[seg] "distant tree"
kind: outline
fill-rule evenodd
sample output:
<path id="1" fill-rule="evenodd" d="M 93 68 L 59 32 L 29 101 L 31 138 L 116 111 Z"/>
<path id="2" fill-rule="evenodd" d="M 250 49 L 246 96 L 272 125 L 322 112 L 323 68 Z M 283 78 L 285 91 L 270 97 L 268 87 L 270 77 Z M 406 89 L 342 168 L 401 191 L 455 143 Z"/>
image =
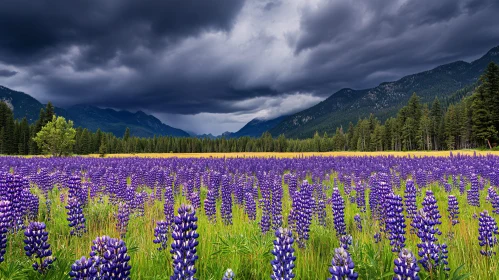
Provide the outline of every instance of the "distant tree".
<path id="1" fill-rule="evenodd" d="M 73 127 L 73 123 L 71 120 L 67 121 L 62 117 L 56 117 L 55 114 L 52 118 L 52 121 L 48 122 L 36 135 L 33 140 L 37 143 L 38 147 L 45 153 L 51 154 L 53 156 L 61 156 L 70 154 L 72 150 L 75 143 L 76 130 Z"/>
<path id="2" fill-rule="evenodd" d="M 124 134 L 123 139 L 125 142 L 129 140 L 128 139 L 130 138 L 130 131 L 129 127 L 127 127 Z"/>

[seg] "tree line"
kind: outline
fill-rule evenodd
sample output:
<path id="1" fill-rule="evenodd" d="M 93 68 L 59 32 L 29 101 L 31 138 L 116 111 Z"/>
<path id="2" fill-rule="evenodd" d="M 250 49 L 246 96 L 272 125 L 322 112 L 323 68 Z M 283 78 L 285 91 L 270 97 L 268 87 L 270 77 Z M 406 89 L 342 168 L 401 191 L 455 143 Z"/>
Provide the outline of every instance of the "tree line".
<path id="1" fill-rule="evenodd" d="M 471 94 L 461 91 L 452 96 L 455 101 L 444 107 L 436 97 L 432 104 L 422 104 L 416 93 L 411 96 L 407 104 L 399 110 L 395 117 L 391 117 L 382 122 L 371 114 L 368 118 L 360 118 L 356 124 L 350 123 L 346 130 L 342 127 L 337 128 L 334 135 L 320 134 L 316 132 L 313 138 L 305 139 L 288 139 L 283 135 L 274 138 L 269 132 L 263 133 L 261 137 L 222 138 L 212 139 L 206 138 L 157 136 L 150 138 L 142 138 L 131 136 L 128 127 L 122 137 L 99 130 L 94 132 L 78 126 L 69 153 L 78 154 L 151 153 L 202 153 L 225 152 L 314 152 L 337 151 L 397 151 L 420 150 L 448 150 L 485 147 L 492 148 L 499 140 L 499 67 L 494 63 L 490 63 Z M 34 140 L 39 132 L 52 120 L 55 114 L 51 103 L 41 110 L 38 121 L 30 125 L 25 117 L 19 121 L 14 119 L 11 108 L 4 102 L 0 102 L 0 154 L 41 154 L 40 148 Z"/>

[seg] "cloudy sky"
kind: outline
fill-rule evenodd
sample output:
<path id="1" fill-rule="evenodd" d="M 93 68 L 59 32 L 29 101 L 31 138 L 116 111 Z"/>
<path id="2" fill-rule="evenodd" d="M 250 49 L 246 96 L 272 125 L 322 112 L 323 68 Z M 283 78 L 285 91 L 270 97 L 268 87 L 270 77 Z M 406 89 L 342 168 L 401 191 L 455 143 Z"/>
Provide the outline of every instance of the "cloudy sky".
<path id="1" fill-rule="evenodd" d="M 87 0 L 83 1 L 51 0 L 0 0 L 0 84 L 29 94 L 43 102 L 52 101 L 55 105 L 64 107 L 76 104 L 88 104 L 119 109 L 140 110 L 153 114 L 169 125 L 196 132 L 220 134 L 225 131 L 235 131 L 253 118 L 270 118 L 295 112 L 315 104 L 343 87 L 366 88 L 444 63 L 460 60 L 471 61 L 499 43 L 499 1 L 495 0 L 164 0 Z"/>

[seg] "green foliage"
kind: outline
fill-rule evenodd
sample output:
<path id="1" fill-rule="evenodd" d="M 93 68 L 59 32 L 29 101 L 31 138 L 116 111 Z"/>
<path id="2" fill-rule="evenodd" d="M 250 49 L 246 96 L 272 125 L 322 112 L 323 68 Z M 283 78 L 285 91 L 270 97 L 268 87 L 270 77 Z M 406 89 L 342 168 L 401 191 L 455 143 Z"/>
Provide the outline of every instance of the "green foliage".
<path id="1" fill-rule="evenodd" d="M 72 151 L 75 141 L 76 130 L 73 127 L 73 121 L 67 121 L 62 117 L 57 117 L 53 114 L 52 120 L 45 125 L 36 135 L 33 140 L 37 143 L 39 148 L 44 152 L 52 155 L 53 156 L 58 156 L 69 155 Z"/>

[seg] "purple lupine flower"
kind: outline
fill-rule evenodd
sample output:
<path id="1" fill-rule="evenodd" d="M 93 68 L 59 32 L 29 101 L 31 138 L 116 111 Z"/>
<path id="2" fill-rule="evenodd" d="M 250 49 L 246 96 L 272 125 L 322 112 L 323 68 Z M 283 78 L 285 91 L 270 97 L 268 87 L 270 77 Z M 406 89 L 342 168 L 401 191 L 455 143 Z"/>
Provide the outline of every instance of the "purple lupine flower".
<path id="1" fill-rule="evenodd" d="M 497 214 L 499 214 L 499 196 L 496 191 L 494 187 L 490 186 L 492 187 L 489 187 L 488 192 L 489 199 L 493 208 L 492 213 Z"/>
<path id="2" fill-rule="evenodd" d="M 264 234 L 270 231 L 271 225 L 271 201 L 267 198 L 262 198 L 262 202 L 263 208 L 261 220 L 259 224 L 261 229 L 261 232 Z"/>
<path id="3" fill-rule="evenodd" d="M 192 192 L 190 195 L 190 201 L 193 207 L 197 210 L 201 208 L 201 203 L 200 196 L 198 192 Z"/>
<path id="4" fill-rule="evenodd" d="M 361 212 L 365 212 L 366 210 L 365 190 L 365 188 L 363 184 L 359 182 L 356 186 L 355 188 L 356 192 L 356 202 L 357 206 Z"/>
<path id="5" fill-rule="evenodd" d="M 6 200 L 2 200 L 1 202 L 0 200 L 0 262 L 1 264 L 4 260 L 4 256 L 6 252 L 7 242 L 7 235 L 8 231 L 12 224 L 12 215 L 10 201 Z"/>
<path id="6" fill-rule="evenodd" d="M 447 193 L 450 193 L 452 191 L 452 187 L 450 183 L 445 182 L 444 184 L 444 188 Z"/>
<path id="7" fill-rule="evenodd" d="M 460 177 L 459 190 L 461 195 L 463 195 L 465 191 L 465 187 L 464 180 L 461 178 Z"/>
<path id="8" fill-rule="evenodd" d="M 168 232 L 168 228 L 169 224 L 165 221 L 163 220 L 159 220 L 161 221 L 157 221 L 157 225 L 154 231 L 155 240 L 154 238 L 153 243 L 158 244 L 159 244 L 158 250 L 163 250 L 167 248 Z"/>
<path id="9" fill-rule="evenodd" d="M 19 175 L 15 175 L 7 174 L 7 179 L 6 177 L 8 190 L 9 195 L 8 195 L 10 203 L 12 224 L 11 225 L 12 229 L 16 232 L 24 227 L 23 221 L 23 205 L 22 196 L 23 188 L 22 179 Z"/>
<path id="10" fill-rule="evenodd" d="M 35 221 L 37 220 L 39 211 L 39 200 L 38 196 L 35 195 L 29 192 L 28 192 L 26 196 L 27 210 L 27 215 L 28 219 L 30 222 Z"/>
<path id="11" fill-rule="evenodd" d="M 77 197 L 71 197 L 68 201 L 68 205 L 65 207 L 68 211 L 67 215 L 68 215 L 67 219 L 69 223 L 69 225 L 72 229 L 70 234 L 76 236 L 81 237 L 86 230 L 85 225 L 85 218 L 83 213 L 82 204 Z"/>
<path id="12" fill-rule="evenodd" d="M 173 241 L 171 245 L 171 252 L 173 260 L 173 275 L 169 278 L 173 280 L 190 279 L 195 280 L 194 276 L 196 272 L 195 263 L 198 258 L 196 254 L 196 247 L 198 243 L 197 239 L 199 236 L 197 232 L 197 218 L 195 214 L 195 209 L 189 205 L 182 205 L 178 210 L 178 214 L 175 218 L 172 236 Z"/>
<path id="13" fill-rule="evenodd" d="M 216 223 L 216 214 L 217 210 L 216 205 L 216 196 L 214 192 L 212 191 L 208 191 L 206 198 L 204 202 L 204 207 L 205 213 L 211 223 Z"/>
<path id="14" fill-rule="evenodd" d="M 309 235 L 310 227 L 312 219 L 312 207 L 313 203 L 312 192 L 309 185 L 306 183 L 304 183 L 301 188 L 297 196 L 296 208 L 292 210 L 296 221 L 296 229 L 298 238 L 297 240 L 299 248 L 305 248 L 305 241 L 309 239 Z"/>
<path id="15" fill-rule="evenodd" d="M 119 203 L 118 206 L 118 211 L 116 215 L 116 226 L 117 230 L 119 233 L 121 238 L 125 238 L 128 226 L 130 215 L 130 208 L 128 204 L 126 203 Z"/>
<path id="16" fill-rule="evenodd" d="M 353 239 L 351 235 L 342 235 L 340 238 L 340 246 L 346 250 L 348 251 L 350 246 L 352 245 Z"/>
<path id="17" fill-rule="evenodd" d="M 332 265 L 329 269 L 330 274 L 331 272 L 332 277 L 327 280 L 346 279 L 358 279 L 358 274 L 354 270 L 355 266 L 351 257 L 349 253 L 344 248 L 340 247 L 335 249 L 335 253 L 332 261 Z"/>
<path id="18" fill-rule="evenodd" d="M 457 199 L 454 195 L 449 195 L 448 198 L 448 214 L 449 212 L 448 218 L 451 220 L 452 226 L 457 225 L 455 224 L 459 223 L 458 216 L 459 218 L 459 207 Z"/>
<path id="19" fill-rule="evenodd" d="M 271 279 L 276 280 L 283 280 L 292 279 L 296 276 L 293 274 L 294 262 L 295 260 L 293 244 L 294 240 L 292 236 L 292 232 L 288 229 L 279 228 L 275 233 L 276 240 L 274 240 L 274 247 L 272 253 L 274 256 L 274 260 L 271 261 L 272 269 Z"/>
<path id="20" fill-rule="evenodd" d="M 25 232 L 24 231 L 25 237 L 24 241 L 25 245 L 24 249 L 27 256 L 34 259 L 35 261 L 32 266 L 34 270 L 40 273 L 45 273 L 51 266 L 51 264 L 57 259 L 54 257 L 52 257 L 52 252 L 50 249 L 50 245 L 48 242 L 48 233 L 46 230 L 46 225 L 42 222 L 31 222 Z"/>
<path id="21" fill-rule="evenodd" d="M 130 259 L 129 255 L 127 253 L 127 249 L 126 245 L 124 241 L 118 239 L 110 238 L 107 245 L 107 249 L 102 256 L 105 261 L 101 263 L 101 279 L 125 280 L 129 280 L 129 278 L 131 267 L 128 263 Z"/>
<path id="22" fill-rule="evenodd" d="M 417 211 L 416 200 L 417 191 L 413 181 L 411 180 L 407 180 L 406 182 L 405 197 L 405 203 L 407 214 L 407 218 L 412 220 Z"/>
<path id="23" fill-rule="evenodd" d="M 316 206 L 317 207 L 318 221 L 321 226 L 326 227 L 327 225 L 327 216 L 326 205 L 326 201 L 323 199 L 319 199 Z"/>
<path id="24" fill-rule="evenodd" d="M 276 230 L 281 227 L 283 221 L 282 212 L 282 203 L 283 191 L 282 187 L 280 183 L 280 177 L 279 180 L 275 179 L 272 184 L 272 199 L 271 203 L 272 213 L 272 226 L 274 230 Z"/>
<path id="25" fill-rule="evenodd" d="M 251 192 L 247 192 L 245 195 L 244 204 L 245 208 L 245 212 L 250 220 L 254 221 L 255 219 L 256 221 L 256 203 Z"/>
<path id="26" fill-rule="evenodd" d="M 418 230 L 417 235 L 420 239 L 420 243 L 417 244 L 418 249 L 418 254 L 421 259 L 419 261 L 422 265 L 427 271 L 432 271 L 439 266 L 442 265 L 446 266 L 447 264 L 446 256 L 442 250 L 446 248 L 445 244 L 441 245 L 438 244 L 438 240 L 435 234 L 442 234 L 436 227 L 436 222 L 429 213 L 424 211 L 424 209 L 420 209 L 414 218 L 412 223 L 414 228 Z"/>
<path id="27" fill-rule="evenodd" d="M 373 236 L 375 243 L 377 243 L 381 242 L 382 238 L 381 234 L 380 232 L 376 232 Z"/>
<path id="28" fill-rule="evenodd" d="M 84 255 L 80 259 L 75 261 L 71 267 L 71 271 L 69 272 L 69 276 L 70 276 L 72 280 L 83 280 L 81 279 L 90 280 L 98 280 L 97 276 L 98 272 L 95 260 L 92 258 L 87 259 Z"/>
<path id="29" fill-rule="evenodd" d="M 223 276 L 222 280 L 233 280 L 235 276 L 234 271 L 233 273 L 232 269 L 228 268 L 225 272 Z"/>
<path id="30" fill-rule="evenodd" d="M 168 224 L 168 226 L 172 225 L 174 218 L 174 201 L 169 198 L 165 196 L 164 209 L 165 220 Z"/>
<path id="31" fill-rule="evenodd" d="M 467 198 L 469 205 L 473 206 L 480 207 L 480 200 L 479 185 L 477 177 L 475 174 L 472 174 L 470 179 L 471 185 L 471 186 L 470 190 L 467 191 Z"/>
<path id="32" fill-rule="evenodd" d="M 66 198 L 64 193 L 61 193 L 60 196 L 60 202 L 61 204 L 65 204 L 65 198 Z"/>
<path id="33" fill-rule="evenodd" d="M 356 214 L 354 217 L 354 219 L 356 226 L 360 233 L 361 231 L 362 233 L 362 222 L 360 214 Z"/>
<path id="34" fill-rule="evenodd" d="M 390 193 L 385 201 L 386 216 L 385 227 L 386 227 L 385 231 L 388 235 L 388 238 L 392 247 L 392 252 L 400 252 L 401 249 L 405 247 L 405 220 L 403 212 L 403 206 L 401 197 L 392 193 Z"/>
<path id="35" fill-rule="evenodd" d="M 480 213 L 479 224 L 479 237 L 478 235 L 479 245 L 484 248 L 479 252 L 485 256 L 491 256 L 496 254 L 494 248 L 498 242 L 497 236 L 494 236 L 499 234 L 499 229 L 498 229 L 496 221 L 489 215 L 487 210 Z"/>
<path id="36" fill-rule="evenodd" d="M 334 188 L 332 196 L 332 207 L 334 219 L 333 219 L 337 237 L 338 236 L 341 236 L 346 234 L 346 227 L 344 215 L 344 210 L 345 208 L 344 201 L 338 189 L 339 188 Z"/>
<path id="37" fill-rule="evenodd" d="M 228 176 L 224 175 L 222 177 L 222 195 L 221 214 L 222 220 L 225 225 L 231 225 L 232 223 L 232 191 L 230 187 L 229 178 Z"/>
<path id="38" fill-rule="evenodd" d="M 440 225 L 441 223 L 441 216 L 438 207 L 437 201 L 431 190 L 427 190 L 426 195 L 422 202 L 423 210 L 425 213 L 428 220 L 429 218 L 432 222 L 433 226 Z M 436 232 L 439 236 L 442 233 L 436 227 Z"/>
<path id="39" fill-rule="evenodd" d="M 418 271 L 419 273 L 420 269 L 418 265 L 415 257 L 413 253 L 406 248 L 403 248 L 398 255 L 398 257 L 394 261 L 395 266 L 394 269 L 395 277 L 394 275 L 393 280 L 419 280 Z"/>

